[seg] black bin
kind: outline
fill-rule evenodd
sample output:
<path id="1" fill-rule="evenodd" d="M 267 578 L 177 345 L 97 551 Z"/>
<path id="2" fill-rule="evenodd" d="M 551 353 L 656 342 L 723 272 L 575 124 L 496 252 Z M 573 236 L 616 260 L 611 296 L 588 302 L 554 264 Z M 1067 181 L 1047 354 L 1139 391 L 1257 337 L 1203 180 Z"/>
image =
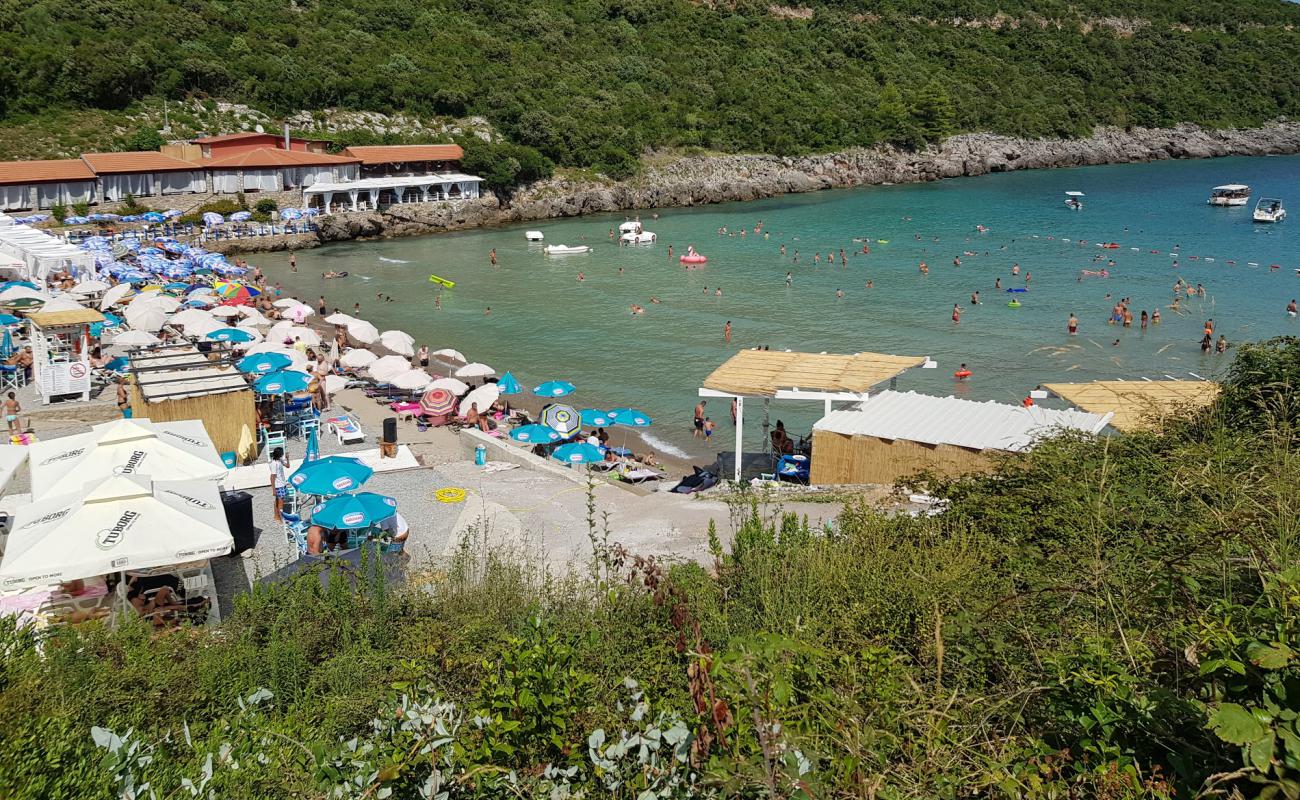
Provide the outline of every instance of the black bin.
<path id="1" fill-rule="evenodd" d="M 250 493 L 241 491 L 228 491 L 221 494 L 224 511 L 234 543 L 234 553 L 239 554 L 251 549 L 255 546 L 253 507 L 253 498 Z"/>
<path id="2" fill-rule="evenodd" d="M 383 425 L 382 442 L 391 444 L 397 442 L 397 423 L 398 421 L 396 417 L 388 417 L 383 420 Z"/>

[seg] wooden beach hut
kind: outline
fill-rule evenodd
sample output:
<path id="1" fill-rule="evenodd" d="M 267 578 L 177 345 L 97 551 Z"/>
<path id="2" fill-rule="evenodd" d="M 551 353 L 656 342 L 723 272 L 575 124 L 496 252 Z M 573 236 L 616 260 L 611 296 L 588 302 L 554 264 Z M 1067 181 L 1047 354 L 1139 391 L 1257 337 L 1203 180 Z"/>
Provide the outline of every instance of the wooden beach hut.
<path id="1" fill-rule="evenodd" d="M 219 345 L 206 355 L 192 345 L 162 345 L 133 351 L 129 355 L 132 382 L 131 393 L 133 414 L 157 422 L 200 419 L 218 452 L 235 452 L 242 462 L 254 455 L 258 421 L 254 401 L 254 393 L 246 377 L 233 366 L 233 351 Z"/>
<path id="2" fill-rule="evenodd" d="M 1215 382 L 1200 380 L 1143 380 L 1139 381 L 1096 381 L 1084 383 L 1061 383 L 1045 384 L 1042 388 L 1085 411 L 1097 414 L 1112 414 L 1111 424 L 1115 429 L 1125 432 L 1156 428 L 1168 420 L 1184 417 L 1213 403 L 1219 394 L 1220 386 Z"/>

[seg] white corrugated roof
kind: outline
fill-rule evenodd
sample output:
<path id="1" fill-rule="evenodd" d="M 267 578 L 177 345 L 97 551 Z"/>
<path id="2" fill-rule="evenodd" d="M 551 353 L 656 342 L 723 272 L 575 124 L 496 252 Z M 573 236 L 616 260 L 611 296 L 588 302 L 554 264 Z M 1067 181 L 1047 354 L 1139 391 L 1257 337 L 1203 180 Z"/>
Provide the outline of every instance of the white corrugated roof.
<path id="1" fill-rule="evenodd" d="M 1036 406 L 1028 408 L 993 402 L 979 402 L 950 397 L 938 397 L 910 392 L 882 391 L 854 408 L 831 412 L 816 423 L 814 429 L 849 435 L 861 435 L 893 440 L 900 439 L 935 445 L 945 444 L 980 450 L 991 449 L 1014 451 L 1028 449 L 1035 440 L 1063 427 L 1097 434 L 1106 425 L 1110 417 L 1073 410 L 1056 410 Z"/>

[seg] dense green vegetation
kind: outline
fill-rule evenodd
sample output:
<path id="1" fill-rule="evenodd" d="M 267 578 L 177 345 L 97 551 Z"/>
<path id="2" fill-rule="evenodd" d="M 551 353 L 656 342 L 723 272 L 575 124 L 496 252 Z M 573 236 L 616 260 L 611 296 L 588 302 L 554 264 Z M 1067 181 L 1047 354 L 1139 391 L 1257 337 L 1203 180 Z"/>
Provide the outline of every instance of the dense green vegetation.
<path id="1" fill-rule="evenodd" d="M 625 172 L 647 145 L 788 153 L 891 141 L 911 145 L 956 131 L 984 130 L 1027 135 L 1078 135 L 1098 124 L 1157 126 L 1189 121 L 1220 127 L 1257 123 L 1300 112 L 1300 8 L 1278 0 L 1139 0 L 966 0 L 821 0 L 785 7 L 764 2 L 698 3 L 687 0 L 439 0 L 429 3 L 380 3 L 370 0 L 97 0 L 72 3 L 36 0 L 0 4 L 0 119 L 20 120 L 64 108 L 119 109 L 140 98 L 221 97 L 275 113 L 332 107 L 456 116 L 483 115 L 514 144 L 534 147 L 555 163 Z"/>
<path id="2" fill-rule="evenodd" d="M 765 517 L 743 500 L 735 508 L 736 537 L 709 571 L 692 564 L 666 567 L 606 546 L 597 530 L 590 575 L 549 581 L 510 560 L 465 549 L 450 570 L 427 575 L 417 589 L 335 580 L 324 590 L 314 576 L 247 594 L 223 628 L 156 635 L 141 625 L 111 632 L 96 624 L 36 636 L 0 627 L 0 796 L 11 798 L 209 797 L 234 798 L 624 797 L 1168 798 L 1210 789 L 1279 800 L 1300 794 L 1300 417 L 1297 413 L 1300 339 L 1242 346 L 1220 405 L 1161 434 L 1059 438 L 987 476 L 934 484 L 951 506 L 934 518 L 893 517 L 851 505 L 831 530 L 811 530 L 794 517 Z"/>

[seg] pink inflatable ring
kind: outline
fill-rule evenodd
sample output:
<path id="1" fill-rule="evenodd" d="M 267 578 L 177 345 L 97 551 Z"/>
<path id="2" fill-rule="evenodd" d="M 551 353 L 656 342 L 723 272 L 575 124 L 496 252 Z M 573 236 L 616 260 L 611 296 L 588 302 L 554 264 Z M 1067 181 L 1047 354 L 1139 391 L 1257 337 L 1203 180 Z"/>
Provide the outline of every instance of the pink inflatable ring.
<path id="1" fill-rule="evenodd" d="M 707 262 L 707 257 L 698 254 L 696 255 L 684 255 L 679 258 L 680 262 L 684 264 L 702 264 Z"/>

